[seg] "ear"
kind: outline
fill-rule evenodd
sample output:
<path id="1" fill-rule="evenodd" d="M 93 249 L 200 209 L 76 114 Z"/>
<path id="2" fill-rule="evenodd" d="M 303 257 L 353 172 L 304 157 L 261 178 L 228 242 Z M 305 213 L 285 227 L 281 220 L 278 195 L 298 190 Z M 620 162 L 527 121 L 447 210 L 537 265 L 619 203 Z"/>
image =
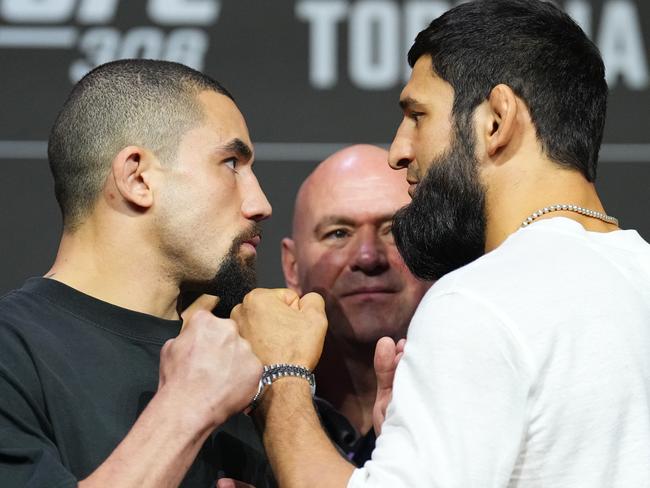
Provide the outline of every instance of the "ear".
<path id="1" fill-rule="evenodd" d="M 298 278 L 298 269 L 295 248 L 295 242 L 289 238 L 284 238 L 281 243 L 281 258 L 283 273 L 287 287 L 295 291 L 298 295 L 302 296 L 302 292 Z"/>
<path id="2" fill-rule="evenodd" d="M 488 107 L 487 118 L 483 124 L 486 150 L 489 156 L 492 157 L 512 140 L 516 129 L 518 106 L 517 97 L 513 90 L 508 86 L 503 84 L 499 84 L 493 88 L 488 98 Z"/>
<path id="3" fill-rule="evenodd" d="M 112 173 L 117 190 L 124 200 L 140 208 L 148 208 L 152 206 L 153 202 L 153 192 L 150 186 L 149 175 L 148 171 L 151 167 L 153 160 L 152 155 L 142 148 L 135 146 L 128 146 L 121 150 L 114 159 L 112 163 Z"/>

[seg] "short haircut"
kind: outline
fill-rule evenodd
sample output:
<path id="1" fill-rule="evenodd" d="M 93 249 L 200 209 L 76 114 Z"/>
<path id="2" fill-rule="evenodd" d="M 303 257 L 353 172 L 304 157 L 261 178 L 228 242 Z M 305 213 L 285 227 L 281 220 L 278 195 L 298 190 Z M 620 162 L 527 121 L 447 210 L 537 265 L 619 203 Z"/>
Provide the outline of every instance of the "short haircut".
<path id="1" fill-rule="evenodd" d="M 91 211 L 104 186 L 113 159 L 120 150 L 130 145 L 142 146 L 152 151 L 166 164 L 173 160 L 182 135 L 203 120 L 204 114 L 197 97 L 202 91 L 211 90 L 233 99 L 229 92 L 218 82 L 195 70 L 177 63 L 154 60 L 129 59 L 107 63 L 92 70 L 76 84 L 58 116 L 51 131 L 48 146 L 48 157 L 55 184 L 55 194 L 62 213 L 64 229 L 73 232 Z"/>
<path id="2" fill-rule="evenodd" d="M 478 0 L 457 6 L 436 19 L 418 35 L 408 55 L 409 63 L 412 67 L 421 56 L 430 55 L 434 73 L 453 87 L 455 93 L 453 111 L 455 118 L 469 119 L 478 105 L 486 99 L 497 84 L 507 84 L 527 105 L 537 132 L 537 137 L 548 158 L 562 166 L 578 170 L 591 182 L 596 178 L 598 156 L 604 129 L 608 91 L 603 61 L 597 48 L 570 17 L 552 4 L 537 0 Z"/>

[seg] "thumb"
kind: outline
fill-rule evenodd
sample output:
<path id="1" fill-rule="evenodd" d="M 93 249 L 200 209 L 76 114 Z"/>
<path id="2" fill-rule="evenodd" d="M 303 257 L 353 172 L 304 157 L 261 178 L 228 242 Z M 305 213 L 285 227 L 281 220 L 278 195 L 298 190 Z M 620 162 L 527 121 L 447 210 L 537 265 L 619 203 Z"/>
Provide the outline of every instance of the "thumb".
<path id="1" fill-rule="evenodd" d="M 220 478 L 217 483 L 216 488 L 255 488 L 254 486 L 246 483 L 229 478 Z"/>
<path id="2" fill-rule="evenodd" d="M 180 314 L 183 321 L 183 326 L 187 323 L 195 313 L 201 310 L 211 312 L 216 307 L 221 298 L 216 296 L 207 294 L 204 294 L 200 296 Z"/>
<path id="3" fill-rule="evenodd" d="M 294 291 L 290 289 L 286 288 L 276 288 L 276 293 L 285 304 L 292 308 L 298 308 L 300 298 L 298 294 Z"/>
<path id="4" fill-rule="evenodd" d="M 394 341 L 389 337 L 382 337 L 377 343 L 374 358 L 374 367 L 377 379 L 377 390 L 392 388 L 394 374 L 396 366 L 395 362 L 396 352 L 396 346 Z"/>
<path id="5" fill-rule="evenodd" d="M 306 294 L 301 298 L 299 302 L 299 306 L 300 310 L 311 310 L 324 313 L 325 307 L 325 303 L 323 297 L 317 293 L 311 292 Z"/>

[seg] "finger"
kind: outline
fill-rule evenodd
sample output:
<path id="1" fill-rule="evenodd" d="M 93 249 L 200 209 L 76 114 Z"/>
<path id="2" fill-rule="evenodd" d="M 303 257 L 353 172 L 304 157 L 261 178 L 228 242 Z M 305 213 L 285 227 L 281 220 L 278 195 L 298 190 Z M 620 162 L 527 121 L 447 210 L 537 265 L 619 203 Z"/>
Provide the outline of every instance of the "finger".
<path id="1" fill-rule="evenodd" d="M 396 369 L 397 366 L 404 354 L 403 351 L 395 356 L 394 363 L 394 368 Z"/>
<path id="2" fill-rule="evenodd" d="M 406 339 L 400 339 L 397 344 L 396 347 L 396 355 L 394 361 L 394 367 L 396 368 L 401 359 L 404 354 L 405 346 L 407 342 Z"/>
<path id="3" fill-rule="evenodd" d="M 183 325 L 190 320 L 193 315 L 198 311 L 204 310 L 210 312 L 216 307 L 220 300 L 220 297 L 208 294 L 204 294 L 200 296 L 180 314 L 183 321 Z"/>
<path id="4" fill-rule="evenodd" d="M 237 485 L 235 484 L 235 480 L 228 478 L 222 478 L 217 481 L 217 483 L 216 487 L 219 488 L 237 488 Z"/>
<path id="5" fill-rule="evenodd" d="M 255 488 L 254 486 L 246 483 L 229 478 L 222 478 L 218 480 L 216 487 L 219 488 Z"/>
<path id="6" fill-rule="evenodd" d="M 284 302 L 284 303 L 292 308 L 297 309 L 299 308 L 299 304 L 300 298 L 298 294 L 294 291 L 290 289 L 284 288 L 280 288 L 274 290 L 277 296 L 279 296 Z"/>
<path id="7" fill-rule="evenodd" d="M 324 313 L 325 309 L 325 303 L 323 297 L 319 294 L 315 292 L 311 292 L 304 295 L 299 301 L 299 308 L 302 310 L 312 310 Z"/>
<path id="8" fill-rule="evenodd" d="M 392 386 L 393 379 L 395 368 L 396 346 L 393 340 L 389 337 L 382 337 L 377 343 L 374 359 L 374 367 L 377 379 L 377 389 L 379 390 L 393 387 Z"/>
<path id="9" fill-rule="evenodd" d="M 231 310 L 230 317 L 231 319 L 237 321 L 237 320 L 240 316 L 242 312 L 242 304 L 238 304 Z"/>

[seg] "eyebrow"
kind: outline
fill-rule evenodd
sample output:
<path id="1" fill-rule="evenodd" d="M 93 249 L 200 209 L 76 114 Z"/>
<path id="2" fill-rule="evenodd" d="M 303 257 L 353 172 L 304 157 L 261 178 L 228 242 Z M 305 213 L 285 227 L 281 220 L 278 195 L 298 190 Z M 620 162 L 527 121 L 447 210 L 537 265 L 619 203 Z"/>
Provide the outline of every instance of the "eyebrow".
<path id="1" fill-rule="evenodd" d="M 240 158 L 244 160 L 248 160 L 252 158 L 253 152 L 250 146 L 240 139 L 236 138 L 217 148 L 220 150 L 226 152 L 233 152 L 237 154 Z"/>
<path id="2" fill-rule="evenodd" d="M 346 216 L 340 215 L 330 215 L 332 216 L 327 216 L 320 221 L 318 223 L 314 228 L 314 233 L 319 234 L 325 228 L 329 226 L 338 225 L 342 225 L 346 226 L 353 227 L 357 225 L 356 221 Z M 383 223 L 392 221 L 394 217 L 394 213 L 392 214 L 383 214 L 374 219 L 375 223 Z"/>
<path id="3" fill-rule="evenodd" d="M 399 101 L 399 105 L 402 110 L 404 111 L 411 110 L 415 107 L 422 107 L 422 103 L 415 99 L 407 96 Z"/>
<path id="4" fill-rule="evenodd" d="M 317 234 L 321 232 L 323 228 L 333 225 L 342 225 L 351 226 L 355 225 L 354 221 L 348 217 L 332 215 L 333 216 L 328 216 L 320 220 L 314 228 L 314 232 Z"/>

